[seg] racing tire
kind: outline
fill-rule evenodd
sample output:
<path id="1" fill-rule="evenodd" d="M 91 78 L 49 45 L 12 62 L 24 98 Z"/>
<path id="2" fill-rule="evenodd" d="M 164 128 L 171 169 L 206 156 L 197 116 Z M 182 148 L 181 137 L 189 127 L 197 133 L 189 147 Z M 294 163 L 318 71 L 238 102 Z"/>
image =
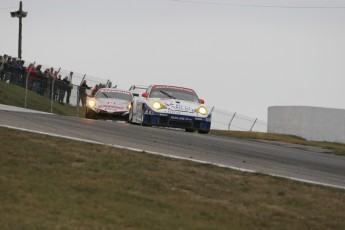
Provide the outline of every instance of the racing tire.
<path id="1" fill-rule="evenodd" d="M 128 123 L 133 124 L 133 110 L 131 109 L 129 112 L 129 114 L 128 117 L 129 115 L 128 119 Z"/>
<path id="2" fill-rule="evenodd" d="M 94 112 L 90 111 L 89 112 L 88 106 L 86 109 L 85 118 L 90 119 L 96 119 L 95 114 L 94 116 Z"/>
<path id="3" fill-rule="evenodd" d="M 188 132 L 195 132 L 196 130 L 197 129 L 190 128 L 186 128 L 185 131 Z"/>
<path id="4" fill-rule="evenodd" d="M 90 119 L 90 115 L 87 108 L 86 107 L 85 118 Z"/>
<path id="5" fill-rule="evenodd" d="M 144 112 L 142 112 L 141 117 L 141 124 L 140 122 L 141 126 L 149 126 L 147 124 L 143 123 L 144 119 L 144 115 L 145 117 Z"/>
<path id="6" fill-rule="evenodd" d="M 203 134 L 208 134 L 209 132 L 209 130 L 198 130 L 198 133 Z"/>
<path id="7" fill-rule="evenodd" d="M 141 124 L 140 122 L 141 126 L 150 126 L 152 125 L 143 122 L 145 117 L 144 110 L 145 112 L 145 106 L 143 106 L 142 109 L 141 120 Z"/>
<path id="8" fill-rule="evenodd" d="M 124 116 L 124 119 L 125 123 L 129 123 L 129 114 L 128 114 Z"/>

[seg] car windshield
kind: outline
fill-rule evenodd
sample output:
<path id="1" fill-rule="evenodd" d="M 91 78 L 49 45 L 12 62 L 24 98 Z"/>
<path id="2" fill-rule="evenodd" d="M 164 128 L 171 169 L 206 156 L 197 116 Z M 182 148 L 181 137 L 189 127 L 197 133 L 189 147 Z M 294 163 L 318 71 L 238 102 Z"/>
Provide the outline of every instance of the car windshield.
<path id="1" fill-rule="evenodd" d="M 159 88 L 155 88 L 151 90 L 150 94 L 150 98 L 168 98 L 182 100 L 195 102 L 199 102 L 199 98 L 198 97 L 194 92 L 181 89 L 169 88 L 165 88 L 163 89 Z"/>
<path id="2" fill-rule="evenodd" d="M 112 98 L 121 100 L 130 101 L 132 100 L 132 95 L 126 92 L 117 91 L 113 91 L 107 90 L 109 91 L 101 90 L 103 91 L 98 91 L 95 96 L 96 99 L 103 98 Z"/>

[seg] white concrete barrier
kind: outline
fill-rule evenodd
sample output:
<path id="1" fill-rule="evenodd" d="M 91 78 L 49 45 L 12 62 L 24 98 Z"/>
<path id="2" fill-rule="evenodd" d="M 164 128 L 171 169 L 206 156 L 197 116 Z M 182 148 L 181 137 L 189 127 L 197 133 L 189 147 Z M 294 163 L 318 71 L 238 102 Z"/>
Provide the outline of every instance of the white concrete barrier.
<path id="1" fill-rule="evenodd" d="M 268 108 L 268 125 L 267 129 L 269 133 L 273 133 L 293 135 L 299 136 L 308 140 L 336 142 L 345 143 L 345 109 L 336 109 L 315 107 L 303 106 L 273 106 Z"/>

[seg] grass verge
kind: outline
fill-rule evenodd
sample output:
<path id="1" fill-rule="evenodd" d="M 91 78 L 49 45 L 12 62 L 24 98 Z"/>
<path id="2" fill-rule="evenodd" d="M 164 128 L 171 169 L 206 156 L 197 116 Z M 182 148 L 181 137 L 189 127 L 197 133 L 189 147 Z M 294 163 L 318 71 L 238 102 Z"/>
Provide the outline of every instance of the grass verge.
<path id="1" fill-rule="evenodd" d="M 288 143 L 308 146 L 312 146 L 330 150 L 339 155 L 345 155 L 345 144 L 339 143 L 328 142 L 308 141 L 300 137 L 290 135 L 274 134 L 270 133 L 256 132 L 233 131 L 219 130 L 211 130 L 210 132 L 211 134 L 225 136 L 234 138 L 245 139 L 258 139 L 263 140 L 276 141 Z"/>
<path id="2" fill-rule="evenodd" d="M 104 146 L 74 141 L 2 128 L 0 128 L 0 229 L 211 229 L 345 229 L 344 218 L 345 190 L 312 185 L 258 174 L 245 173 L 203 164 L 171 159 Z"/>

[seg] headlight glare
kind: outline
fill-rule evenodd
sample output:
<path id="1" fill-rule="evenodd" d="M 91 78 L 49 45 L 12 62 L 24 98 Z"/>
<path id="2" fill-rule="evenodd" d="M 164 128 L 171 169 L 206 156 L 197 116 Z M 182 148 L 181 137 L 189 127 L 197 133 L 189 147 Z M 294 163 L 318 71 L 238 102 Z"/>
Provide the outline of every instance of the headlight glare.
<path id="1" fill-rule="evenodd" d="M 152 107 L 157 110 L 163 109 L 167 107 L 166 106 L 162 104 L 162 103 L 158 101 L 154 101 L 152 104 Z"/>
<path id="2" fill-rule="evenodd" d="M 89 106 L 92 107 L 96 106 L 96 102 L 94 100 L 90 100 L 88 103 Z"/>
<path id="3" fill-rule="evenodd" d="M 202 106 L 198 108 L 197 111 L 199 113 L 203 115 L 206 115 L 208 111 L 207 110 L 204 106 Z"/>
<path id="4" fill-rule="evenodd" d="M 131 109 L 132 105 L 130 104 L 128 104 L 127 108 L 130 109 Z"/>

